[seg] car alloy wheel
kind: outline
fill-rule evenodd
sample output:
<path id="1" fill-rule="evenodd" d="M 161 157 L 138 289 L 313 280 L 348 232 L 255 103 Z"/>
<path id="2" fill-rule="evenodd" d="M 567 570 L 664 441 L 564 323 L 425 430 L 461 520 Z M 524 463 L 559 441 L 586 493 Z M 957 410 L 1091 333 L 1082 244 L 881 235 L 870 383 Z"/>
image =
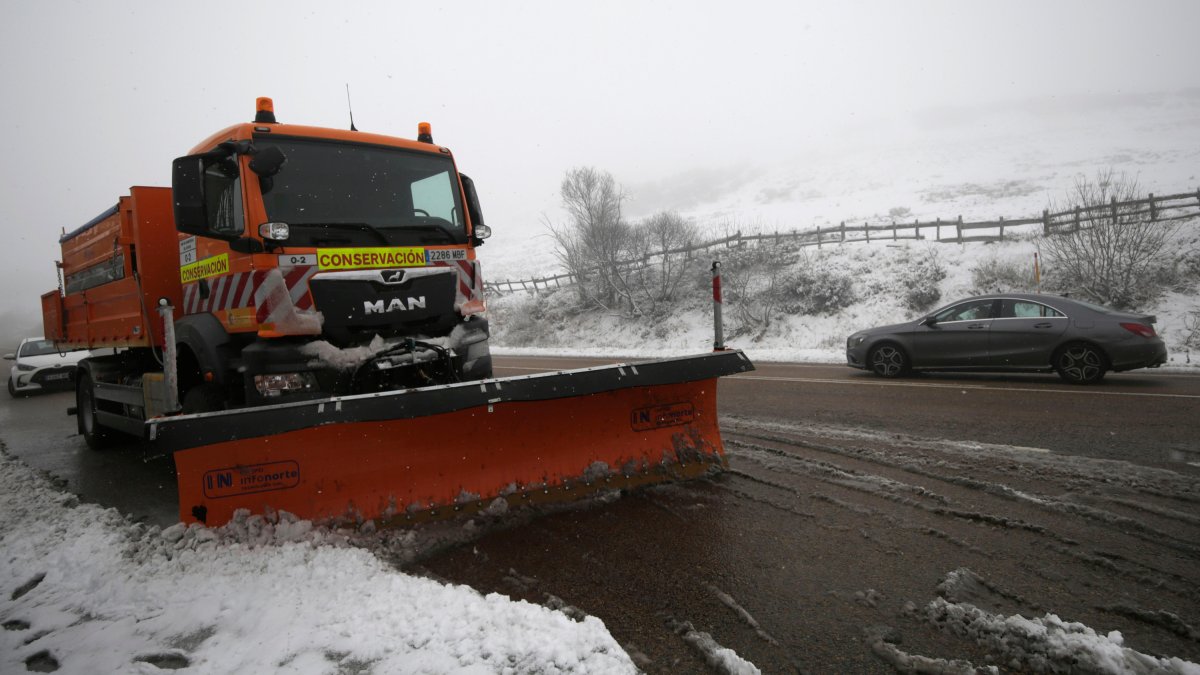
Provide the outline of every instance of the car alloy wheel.
<path id="1" fill-rule="evenodd" d="M 903 351 L 894 346 L 886 344 L 875 348 L 871 353 L 870 365 L 873 372 L 880 376 L 890 378 L 898 377 L 906 372 L 908 367 L 907 358 Z"/>
<path id="2" fill-rule="evenodd" d="M 1099 381 L 1104 375 L 1106 370 L 1104 356 L 1096 349 L 1088 345 L 1076 344 L 1067 347 L 1061 351 L 1056 361 L 1058 373 L 1065 381 L 1077 384 L 1089 384 Z"/>

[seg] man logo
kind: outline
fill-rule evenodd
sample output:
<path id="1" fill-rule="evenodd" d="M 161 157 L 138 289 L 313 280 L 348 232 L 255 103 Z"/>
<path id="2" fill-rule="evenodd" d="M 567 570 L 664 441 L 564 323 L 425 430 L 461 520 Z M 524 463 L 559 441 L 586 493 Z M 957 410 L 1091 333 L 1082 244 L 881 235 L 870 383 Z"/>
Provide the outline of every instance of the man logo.
<path id="1" fill-rule="evenodd" d="M 410 311 L 416 309 L 426 309 L 426 299 L 424 295 L 419 297 L 397 298 L 393 298 L 387 303 L 386 308 L 383 300 L 371 301 L 364 301 L 364 315 L 383 314 L 399 311 Z"/>
<path id="2" fill-rule="evenodd" d="M 382 277 L 384 283 L 392 284 L 401 283 L 404 281 L 404 270 L 386 270 L 381 273 Z"/>

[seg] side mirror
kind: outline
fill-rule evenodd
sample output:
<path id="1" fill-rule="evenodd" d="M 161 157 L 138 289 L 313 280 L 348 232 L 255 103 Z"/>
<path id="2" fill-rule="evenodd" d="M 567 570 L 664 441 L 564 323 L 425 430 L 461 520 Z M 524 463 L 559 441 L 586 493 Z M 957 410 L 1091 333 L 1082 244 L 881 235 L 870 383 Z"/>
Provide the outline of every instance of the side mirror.
<path id="1" fill-rule="evenodd" d="M 459 174 L 466 201 L 466 207 L 472 226 L 472 243 L 476 246 L 482 245 L 483 241 L 491 236 L 491 228 L 484 224 L 483 216 L 477 193 L 472 179 L 464 174 Z"/>
<path id="2" fill-rule="evenodd" d="M 205 160 L 204 155 L 193 155 L 174 159 L 172 174 L 172 196 L 174 208 L 174 219 L 178 230 L 192 234 L 207 235 L 208 229 L 208 222 L 203 180 Z"/>
<path id="3" fill-rule="evenodd" d="M 236 155 L 229 151 L 217 151 L 176 158 L 173 163 L 172 185 L 173 213 L 177 230 L 194 235 L 228 240 L 241 236 L 245 228 L 243 220 L 242 199 Z"/>
<path id="4" fill-rule="evenodd" d="M 937 322 L 936 317 L 931 315 L 923 318 L 918 324 L 924 326 L 933 327 Z"/>
<path id="5" fill-rule="evenodd" d="M 3 355 L 3 359 L 6 360 L 15 360 L 16 356 L 15 353 L 7 353 Z"/>

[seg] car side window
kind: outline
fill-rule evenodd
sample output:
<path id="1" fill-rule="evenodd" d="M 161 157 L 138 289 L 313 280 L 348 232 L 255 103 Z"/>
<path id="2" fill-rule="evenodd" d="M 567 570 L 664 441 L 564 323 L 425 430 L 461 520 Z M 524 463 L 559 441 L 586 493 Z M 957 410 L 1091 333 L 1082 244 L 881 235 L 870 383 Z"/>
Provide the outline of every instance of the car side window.
<path id="1" fill-rule="evenodd" d="M 959 304 L 944 310 L 935 316 L 937 322 L 942 323 L 956 321 L 970 321 L 991 318 L 994 299 L 976 300 Z"/>
<path id="2" fill-rule="evenodd" d="M 1020 300 L 1003 300 L 1002 318 L 1047 318 L 1064 317 L 1065 315 L 1051 307 L 1036 302 Z"/>

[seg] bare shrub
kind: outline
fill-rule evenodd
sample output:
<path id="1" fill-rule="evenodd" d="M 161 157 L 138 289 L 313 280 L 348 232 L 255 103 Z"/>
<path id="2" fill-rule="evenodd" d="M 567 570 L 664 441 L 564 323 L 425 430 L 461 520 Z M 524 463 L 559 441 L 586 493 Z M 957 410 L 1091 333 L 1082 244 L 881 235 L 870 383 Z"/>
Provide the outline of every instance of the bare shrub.
<path id="1" fill-rule="evenodd" d="M 1064 232 L 1052 233 L 1044 239 L 1048 281 L 1059 290 L 1078 294 L 1098 303 L 1124 309 L 1130 309 L 1156 299 L 1163 292 L 1164 267 L 1172 265 L 1169 246 L 1177 225 L 1152 221 L 1147 214 L 1139 214 L 1137 206 L 1121 206 L 1117 203 L 1142 199 L 1136 179 L 1110 169 L 1098 173 L 1094 180 L 1078 178 L 1070 195 L 1072 205 L 1080 208 L 1079 224 Z M 1052 204 L 1052 210 L 1066 210 Z"/>
<path id="2" fill-rule="evenodd" d="M 1193 310 L 1183 319 L 1184 331 L 1183 346 L 1190 349 L 1196 349 L 1200 350 L 1200 310 Z"/>
<path id="3" fill-rule="evenodd" d="M 785 245 L 777 247 L 747 246 L 729 250 L 725 255 L 722 278 L 725 290 L 726 304 L 732 311 L 734 321 L 730 324 L 729 337 L 752 335 L 757 339 L 762 337 L 780 312 L 784 310 L 784 295 L 781 291 L 791 267 L 798 257 L 795 249 Z"/>
<path id="4" fill-rule="evenodd" d="M 796 266 L 784 276 L 783 283 L 776 288 L 780 296 L 780 307 L 788 313 L 814 315 L 831 314 L 856 301 L 852 276 L 845 270 L 825 263 L 821 258 L 807 255 L 801 255 Z"/>
<path id="5" fill-rule="evenodd" d="M 641 297 L 641 304 L 649 311 L 657 315 L 662 313 L 663 305 L 678 302 L 681 291 L 686 288 L 685 280 L 689 278 L 689 273 L 695 271 L 699 263 L 690 256 L 690 248 L 697 243 L 699 236 L 696 226 L 674 211 L 662 211 L 635 225 L 633 229 L 635 245 L 640 247 L 643 258 L 642 267 L 634 271 L 632 286 Z"/>
<path id="6" fill-rule="evenodd" d="M 980 294 L 1012 292 L 1034 292 L 1037 287 L 1032 265 L 1025 265 L 1013 260 L 1005 260 L 995 257 L 991 257 L 977 263 L 971 270 L 971 274 L 974 292 Z"/>
<path id="7" fill-rule="evenodd" d="M 936 250 L 931 248 L 922 253 L 917 253 L 908 248 L 896 259 L 899 267 L 896 279 L 899 286 L 901 300 L 907 309 L 918 312 L 923 312 L 941 300 L 940 282 L 946 278 L 947 272 Z"/>

